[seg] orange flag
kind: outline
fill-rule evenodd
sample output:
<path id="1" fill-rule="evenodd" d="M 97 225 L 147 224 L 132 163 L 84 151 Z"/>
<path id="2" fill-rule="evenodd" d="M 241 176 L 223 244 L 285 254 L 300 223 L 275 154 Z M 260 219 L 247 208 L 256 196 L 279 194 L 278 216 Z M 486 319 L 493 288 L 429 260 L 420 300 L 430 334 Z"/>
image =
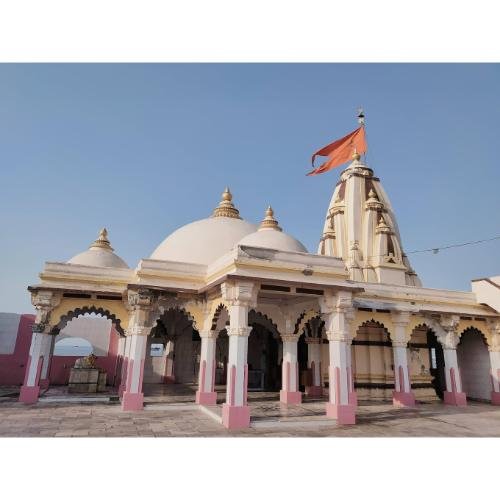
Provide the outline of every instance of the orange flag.
<path id="1" fill-rule="evenodd" d="M 317 156 L 327 156 L 329 159 L 324 163 L 307 174 L 308 176 L 320 174 L 326 172 L 347 162 L 351 159 L 354 152 L 361 154 L 365 153 L 367 148 L 364 125 L 356 129 L 356 130 L 328 145 L 313 154 L 312 159 L 312 163 L 314 168 L 314 161 Z"/>

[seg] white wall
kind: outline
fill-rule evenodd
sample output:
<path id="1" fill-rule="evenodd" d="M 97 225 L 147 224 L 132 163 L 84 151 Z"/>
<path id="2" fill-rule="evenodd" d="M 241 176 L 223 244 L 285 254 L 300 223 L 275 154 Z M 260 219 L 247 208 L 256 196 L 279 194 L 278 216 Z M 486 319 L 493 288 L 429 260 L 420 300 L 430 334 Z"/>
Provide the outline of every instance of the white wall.
<path id="1" fill-rule="evenodd" d="M 21 316 L 20 314 L 12 313 L 0 313 L 0 354 L 13 354 L 15 349 L 15 345 Z"/>
<path id="2" fill-rule="evenodd" d="M 472 290 L 475 294 L 478 303 L 486 304 L 494 309 L 498 312 L 500 312 L 500 276 L 492 277 L 472 282 Z"/>
<path id="3" fill-rule="evenodd" d="M 471 398 L 486 400 L 491 400 L 491 389 L 490 366 L 489 352 L 481 334 L 476 331 L 468 331 L 462 334 L 460 343 L 457 349 L 457 354 L 459 367 L 462 378 L 463 391 Z"/>

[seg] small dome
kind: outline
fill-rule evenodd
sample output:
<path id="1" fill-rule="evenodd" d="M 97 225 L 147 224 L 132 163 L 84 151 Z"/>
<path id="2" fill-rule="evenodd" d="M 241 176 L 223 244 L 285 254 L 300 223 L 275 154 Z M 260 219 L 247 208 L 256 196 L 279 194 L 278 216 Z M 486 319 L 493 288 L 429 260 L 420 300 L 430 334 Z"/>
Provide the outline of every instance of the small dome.
<path id="1" fill-rule="evenodd" d="M 194 263 L 208 265 L 229 251 L 245 236 L 252 233 L 257 229 L 255 225 L 241 219 L 238 211 L 232 203 L 232 195 L 227 187 L 222 195 L 222 199 L 219 205 L 214 211 L 212 217 L 193 222 L 178 229 L 166 238 L 151 254 L 150 259 Z"/>
<path id="2" fill-rule="evenodd" d="M 308 253 L 308 251 L 302 243 L 293 237 L 283 232 L 274 218 L 274 212 L 271 207 L 267 207 L 265 219 L 261 222 L 260 228 L 255 232 L 246 236 L 239 241 L 237 245 L 244 245 L 265 248 L 282 251 Z"/>
<path id="3" fill-rule="evenodd" d="M 100 232 L 98 239 L 89 247 L 89 249 L 71 258 L 67 263 L 72 264 L 100 267 L 128 268 L 128 266 L 123 259 L 114 253 L 107 236 L 108 235 L 107 231 L 104 227 Z"/>

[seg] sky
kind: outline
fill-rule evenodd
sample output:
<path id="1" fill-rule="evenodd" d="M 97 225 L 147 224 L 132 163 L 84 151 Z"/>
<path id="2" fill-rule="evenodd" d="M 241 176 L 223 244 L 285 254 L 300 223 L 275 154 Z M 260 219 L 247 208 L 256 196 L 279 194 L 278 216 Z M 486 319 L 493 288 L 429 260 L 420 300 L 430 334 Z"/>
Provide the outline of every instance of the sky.
<path id="1" fill-rule="evenodd" d="M 26 286 L 36 283 L 45 261 L 65 261 L 88 247 L 105 225 L 115 252 L 134 268 L 141 258 L 147 258 L 166 236 L 182 225 L 210 215 L 227 184 L 244 219 L 259 223 L 270 203 L 282 228 L 303 242 L 310 252 L 316 252 L 330 198 L 342 168 L 314 177 L 306 177 L 312 152 L 355 129 L 357 107 L 365 109 L 368 145 L 367 162 L 381 180 L 395 210 L 405 252 L 500 236 L 500 169 L 497 150 L 500 134 L 500 65 L 456 64 L 0 64 L 0 312 L 33 312 Z M 470 290 L 470 279 L 500 274 L 500 239 L 480 245 L 412 255 L 410 259 L 425 287 Z"/>

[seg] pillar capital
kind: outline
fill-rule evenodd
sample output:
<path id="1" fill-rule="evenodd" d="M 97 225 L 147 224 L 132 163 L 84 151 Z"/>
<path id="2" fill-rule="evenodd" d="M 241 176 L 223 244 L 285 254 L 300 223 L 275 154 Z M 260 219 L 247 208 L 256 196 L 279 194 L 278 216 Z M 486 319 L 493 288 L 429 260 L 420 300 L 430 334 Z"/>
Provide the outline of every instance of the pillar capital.
<path id="1" fill-rule="evenodd" d="M 343 313 L 349 316 L 354 316 L 355 311 L 352 300 L 352 293 L 347 291 L 336 291 L 338 292 L 326 291 L 325 294 L 319 299 L 321 314 L 327 314 L 335 312 Z"/>
<path id="2" fill-rule="evenodd" d="M 62 295 L 61 293 L 49 290 L 33 290 L 31 293 L 31 302 L 36 310 L 36 317 L 33 331 L 37 333 L 48 333 L 50 318 L 51 312 L 60 304 Z"/>
<path id="3" fill-rule="evenodd" d="M 410 312 L 408 311 L 391 311 L 391 317 L 392 321 L 395 326 L 406 327 L 409 325 L 410 321 Z"/>
<path id="4" fill-rule="evenodd" d="M 293 342 L 297 343 L 299 339 L 299 335 L 289 334 L 281 334 L 280 336 L 283 342 Z"/>
<path id="5" fill-rule="evenodd" d="M 135 335 L 138 336 L 147 336 L 151 333 L 152 327 L 134 324 L 129 328 L 127 329 L 126 336 L 131 336 Z"/>
<path id="6" fill-rule="evenodd" d="M 199 334 L 200 338 L 215 339 L 217 338 L 218 334 L 218 332 L 214 329 L 215 330 L 208 329 L 210 330 L 203 330 L 199 331 Z"/>
<path id="7" fill-rule="evenodd" d="M 322 339 L 317 337 L 305 337 L 305 340 L 306 344 L 320 344 L 322 343 Z"/>
<path id="8" fill-rule="evenodd" d="M 229 306 L 239 306 L 256 307 L 257 303 L 257 288 L 253 282 L 246 281 L 242 282 L 225 282 L 221 284 L 221 291 L 223 300 L 227 302 Z"/>
<path id="9" fill-rule="evenodd" d="M 248 337 L 252 329 L 251 327 L 247 326 L 231 327 L 227 328 L 227 332 L 228 336 Z"/>
<path id="10" fill-rule="evenodd" d="M 330 341 L 334 341 L 343 342 L 350 344 L 352 343 L 352 338 L 350 334 L 350 332 L 342 331 L 326 331 L 326 335 L 328 340 Z"/>
<path id="11" fill-rule="evenodd" d="M 406 348 L 408 344 L 407 340 L 395 340 L 393 341 L 392 342 L 392 347 L 402 348 Z"/>
<path id="12" fill-rule="evenodd" d="M 500 333 L 492 333 L 490 336 L 488 348 L 490 352 L 500 352 Z"/>

